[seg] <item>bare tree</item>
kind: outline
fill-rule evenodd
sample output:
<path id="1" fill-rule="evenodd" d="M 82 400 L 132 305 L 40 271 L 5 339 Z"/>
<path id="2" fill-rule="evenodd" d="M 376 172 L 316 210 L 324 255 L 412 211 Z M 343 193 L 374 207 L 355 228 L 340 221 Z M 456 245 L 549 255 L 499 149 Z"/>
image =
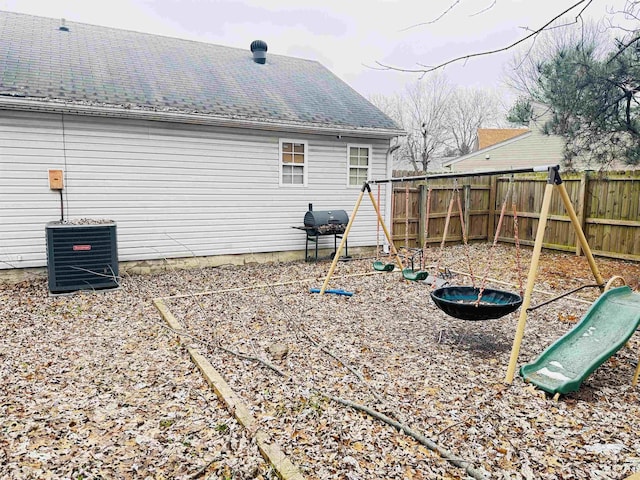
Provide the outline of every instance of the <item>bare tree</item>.
<path id="1" fill-rule="evenodd" d="M 624 7 L 621 9 L 610 8 L 608 11 L 609 17 L 604 20 L 608 28 L 618 32 L 622 32 L 622 36 L 626 36 L 630 40 L 637 39 L 640 22 L 640 0 L 626 0 Z"/>
<path id="2" fill-rule="evenodd" d="M 405 92 L 390 97 L 376 96 L 369 98 L 373 103 L 395 121 L 408 133 L 401 141 L 401 146 L 396 152 L 396 164 L 408 163 L 415 171 L 427 171 L 434 157 L 440 155 L 448 145 L 450 138 L 450 131 L 447 120 L 449 102 L 454 88 L 443 74 L 437 74 L 406 86 Z"/>
<path id="3" fill-rule="evenodd" d="M 401 128 L 405 128 L 404 113 L 403 115 L 404 105 L 404 100 L 402 95 L 397 94 L 389 95 L 379 94 L 369 95 L 368 100 L 384 113 L 398 124 Z"/>
<path id="4" fill-rule="evenodd" d="M 457 88 L 452 95 L 448 111 L 448 122 L 455 155 L 466 155 L 472 151 L 477 141 L 477 133 L 479 128 L 487 128 L 501 126 L 504 115 L 499 95 L 494 91 L 475 88 Z"/>
<path id="5" fill-rule="evenodd" d="M 536 88 L 540 73 L 539 69 L 542 62 L 555 56 L 558 52 L 581 45 L 594 48 L 594 56 L 602 58 L 606 55 L 611 39 L 611 31 L 605 27 L 604 22 L 586 21 L 579 24 L 556 23 L 553 27 L 540 33 L 536 38 L 534 43 L 528 46 L 523 46 L 515 50 L 513 55 L 503 68 L 505 85 L 522 97 L 531 97 Z"/>
<path id="6" fill-rule="evenodd" d="M 471 152 L 476 142 L 478 128 L 501 126 L 504 110 L 499 95 L 494 91 L 475 88 L 465 88 L 453 86 L 443 74 L 438 73 L 409 85 L 403 93 L 390 96 L 372 96 L 369 100 L 399 124 L 408 134 L 401 141 L 401 146 L 395 153 L 395 162 L 397 167 L 409 164 L 415 171 L 426 171 L 433 170 L 434 160 L 440 157 L 452 155 L 463 155 Z"/>
<path id="7" fill-rule="evenodd" d="M 454 89 L 446 77 L 442 73 L 419 81 L 407 88 L 406 96 L 407 112 L 410 127 L 408 141 L 411 148 L 411 156 L 412 164 L 416 170 L 428 171 L 433 158 L 444 151 L 449 139 L 449 131 L 447 123 L 447 112 L 450 104 L 450 100 Z"/>

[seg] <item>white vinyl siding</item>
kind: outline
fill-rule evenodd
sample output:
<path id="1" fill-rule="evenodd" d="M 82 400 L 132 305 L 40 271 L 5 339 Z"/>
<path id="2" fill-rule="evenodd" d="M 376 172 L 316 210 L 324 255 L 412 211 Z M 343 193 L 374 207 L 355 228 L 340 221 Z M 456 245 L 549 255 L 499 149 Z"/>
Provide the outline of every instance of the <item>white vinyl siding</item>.
<path id="1" fill-rule="evenodd" d="M 354 187 L 361 187 L 365 181 L 367 181 L 371 178 L 369 174 L 371 161 L 371 145 L 361 145 L 347 144 L 347 186 Z"/>
<path id="2" fill-rule="evenodd" d="M 476 171 L 503 170 L 548 165 L 561 164 L 563 160 L 563 153 L 564 143 L 561 137 L 526 134 L 521 137 L 492 148 L 486 149 L 473 154 L 469 154 L 459 161 L 453 162 L 450 168 L 454 171 Z"/>
<path id="3" fill-rule="evenodd" d="M 63 169 L 65 178 L 64 200 L 65 218 L 93 218 L 114 220 L 117 224 L 119 257 L 120 261 L 299 250 L 304 250 L 304 232 L 290 227 L 302 225 L 309 202 L 318 210 L 344 209 L 351 215 L 357 194 L 345 185 L 346 142 L 333 136 L 305 135 L 307 188 L 280 188 L 280 140 L 288 137 L 286 132 L 265 132 L 156 122 L 67 115 L 54 114 L 0 111 L 0 269 L 45 266 L 46 262 L 45 224 L 60 219 L 60 196 L 48 187 L 48 169 Z M 376 241 L 376 217 L 370 202 L 363 202 L 349 237 L 349 246 L 374 246 Z M 379 158 L 382 163 L 370 165 L 372 178 L 385 178 L 387 140 L 371 140 L 371 158 Z M 332 243 L 332 238 L 322 238 L 321 245 Z"/>
<path id="4" fill-rule="evenodd" d="M 281 139 L 279 143 L 280 147 L 279 151 L 280 165 L 280 186 L 307 186 L 308 145 L 306 141 L 298 140 Z"/>

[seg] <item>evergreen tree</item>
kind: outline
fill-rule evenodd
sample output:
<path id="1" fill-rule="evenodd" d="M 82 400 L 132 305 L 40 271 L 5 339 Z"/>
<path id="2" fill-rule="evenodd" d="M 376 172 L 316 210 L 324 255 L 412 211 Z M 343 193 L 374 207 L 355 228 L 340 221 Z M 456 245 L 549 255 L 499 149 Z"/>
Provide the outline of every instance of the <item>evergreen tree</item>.
<path id="1" fill-rule="evenodd" d="M 508 112 L 506 119 L 510 123 L 520 125 L 528 125 L 528 124 L 532 118 L 533 112 L 531 100 L 525 97 L 521 97 L 517 99 L 516 103 L 512 106 Z"/>
<path id="2" fill-rule="evenodd" d="M 616 160 L 635 165 L 640 164 L 640 35 L 630 41 L 618 42 L 615 51 L 599 59 L 593 47 L 583 45 L 559 50 L 549 59 L 540 63 L 538 67 L 538 81 L 532 92 L 532 99 L 549 105 L 554 113 L 552 119 L 545 127 L 548 132 L 563 136 L 566 140 L 565 159 L 568 166 L 578 157 L 585 161 L 605 166 Z M 511 109 L 515 119 L 523 107 L 522 100 Z"/>

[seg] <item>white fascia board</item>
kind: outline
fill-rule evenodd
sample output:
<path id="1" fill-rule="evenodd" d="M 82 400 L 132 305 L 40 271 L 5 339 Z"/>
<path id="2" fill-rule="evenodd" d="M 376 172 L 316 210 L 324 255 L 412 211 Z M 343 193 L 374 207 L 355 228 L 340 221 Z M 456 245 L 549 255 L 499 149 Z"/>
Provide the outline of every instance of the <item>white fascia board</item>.
<path id="1" fill-rule="evenodd" d="M 401 130 L 331 126 L 285 122 L 281 121 L 256 120 L 191 113 L 127 109 L 109 106 L 86 105 L 49 101 L 37 101 L 4 97 L 0 97 L 0 109 L 74 114 L 80 115 L 131 119 L 226 127 L 265 130 L 266 131 L 284 131 L 307 134 L 333 135 L 347 136 L 363 138 L 388 139 L 406 134 Z"/>

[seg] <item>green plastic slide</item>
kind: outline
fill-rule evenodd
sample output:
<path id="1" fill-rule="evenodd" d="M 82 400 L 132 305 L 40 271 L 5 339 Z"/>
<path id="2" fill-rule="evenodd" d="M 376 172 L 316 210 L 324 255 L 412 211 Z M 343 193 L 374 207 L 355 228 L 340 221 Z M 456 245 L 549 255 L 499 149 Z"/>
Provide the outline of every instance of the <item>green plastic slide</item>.
<path id="1" fill-rule="evenodd" d="M 582 382 L 597 368 L 622 347 L 638 328 L 640 324 L 640 294 L 634 293 L 627 285 L 607 291 L 599 297 L 573 329 L 568 332 L 545 350 L 535 362 L 521 367 L 520 374 L 525 380 L 552 394 L 564 394 L 578 390 Z"/>

